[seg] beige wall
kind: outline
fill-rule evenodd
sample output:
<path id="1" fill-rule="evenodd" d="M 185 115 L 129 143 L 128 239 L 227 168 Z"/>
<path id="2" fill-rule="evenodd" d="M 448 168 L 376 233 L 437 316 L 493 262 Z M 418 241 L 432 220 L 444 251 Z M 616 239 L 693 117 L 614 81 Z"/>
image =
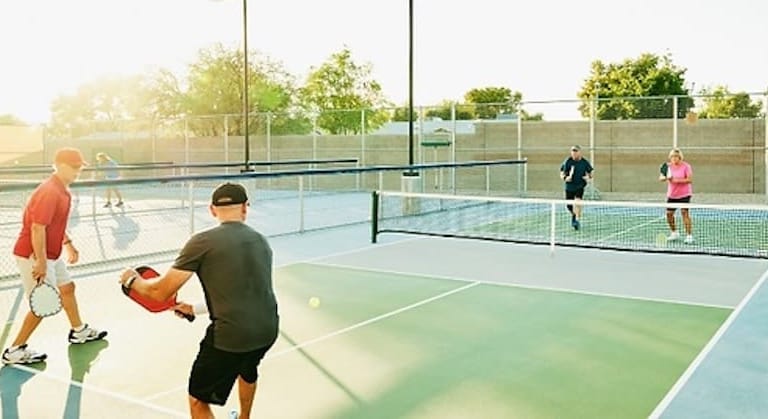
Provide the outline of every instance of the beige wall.
<path id="1" fill-rule="evenodd" d="M 43 131 L 42 127 L 12 126 L 0 125 L 0 161 L 4 165 L 23 164 L 27 158 L 39 158 L 43 150 Z"/>
<path id="2" fill-rule="evenodd" d="M 595 149 L 590 151 L 590 126 L 588 121 L 527 121 L 522 123 L 521 154 L 528 159 L 528 190 L 533 191 L 557 191 L 562 187 L 558 174 L 559 165 L 567 155 L 570 144 L 581 144 L 588 158 L 593 155 L 598 188 L 606 192 L 655 192 L 661 189 L 657 181 L 658 169 L 673 144 L 673 120 L 633 120 L 628 121 L 597 121 L 595 128 Z M 692 125 L 678 121 L 678 145 L 694 168 L 696 191 L 722 193 L 765 193 L 765 123 L 763 119 L 751 120 L 701 120 Z M 269 142 L 270 154 L 265 136 L 252 136 L 250 143 L 250 160 L 357 158 L 365 165 L 400 165 L 408 163 L 408 136 L 390 136 L 368 135 L 364 140 L 359 136 L 275 136 Z M 152 161 L 197 162 L 220 162 L 226 160 L 224 138 L 190 138 L 186 140 L 182 137 L 134 140 L 127 137 L 113 141 L 50 141 L 47 154 L 60 145 L 78 145 L 92 159 L 98 151 L 109 150 L 123 163 Z M 477 123 L 474 134 L 457 134 L 455 149 L 456 161 L 507 159 L 518 158 L 518 125 L 513 121 Z M 414 161 L 434 162 L 436 152 L 438 161 L 450 161 L 453 150 L 449 147 L 435 149 L 420 147 L 417 136 Z M 243 137 L 228 137 L 229 161 L 238 162 L 244 159 Z M 393 173 L 384 179 L 390 188 L 399 185 L 399 174 Z M 364 178 L 366 187 L 377 187 L 378 178 L 367 174 Z M 495 182 L 495 193 L 503 193 L 509 182 Z M 485 180 L 482 172 L 471 175 L 479 182 Z"/>

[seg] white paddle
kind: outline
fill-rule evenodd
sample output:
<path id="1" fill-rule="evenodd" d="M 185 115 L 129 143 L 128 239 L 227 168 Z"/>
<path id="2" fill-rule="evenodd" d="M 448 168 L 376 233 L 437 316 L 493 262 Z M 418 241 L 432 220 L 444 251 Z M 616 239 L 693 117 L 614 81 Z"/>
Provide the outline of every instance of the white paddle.
<path id="1" fill-rule="evenodd" d="M 60 295 L 58 289 L 52 285 L 44 281 L 40 281 L 33 289 L 29 297 L 29 302 L 32 313 L 39 317 L 47 317 L 57 314 L 62 308 Z"/>

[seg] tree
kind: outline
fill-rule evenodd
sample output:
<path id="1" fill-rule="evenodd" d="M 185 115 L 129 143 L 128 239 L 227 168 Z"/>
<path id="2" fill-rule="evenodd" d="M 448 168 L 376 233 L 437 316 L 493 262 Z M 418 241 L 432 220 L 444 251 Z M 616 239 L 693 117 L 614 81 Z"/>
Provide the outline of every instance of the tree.
<path id="1" fill-rule="evenodd" d="M 752 102 L 750 97 L 746 92 L 731 93 L 726 86 L 718 86 L 713 89 L 702 89 L 701 94 L 703 95 L 704 106 L 698 116 L 701 118 L 717 119 L 740 118 L 756 118 L 761 116 L 762 103 L 759 101 Z"/>
<path id="2" fill-rule="evenodd" d="M 409 107 L 404 105 L 405 106 L 395 108 L 392 117 L 392 121 L 405 122 L 412 120 L 417 122 L 418 118 L 418 113 L 416 107 L 413 111 L 410 120 L 408 114 Z"/>
<path id="3" fill-rule="evenodd" d="M 503 87 L 486 87 L 472 89 L 464 95 L 465 102 L 475 104 L 475 114 L 478 119 L 496 119 L 499 114 L 512 114 L 519 110 L 523 95 L 519 92 L 512 92 L 509 88 Z"/>
<path id="4" fill-rule="evenodd" d="M 366 114 L 366 129 L 370 131 L 375 130 L 389 119 L 386 111 L 372 111 L 389 105 L 383 95 L 381 85 L 371 77 L 372 68 L 370 64 L 358 65 L 353 60 L 350 50 L 346 47 L 339 52 L 332 54 L 321 66 L 311 68 L 305 84 L 300 90 L 302 105 L 317 115 L 317 124 L 323 130 L 332 134 L 359 134 L 362 129 L 361 120 L 362 116 L 361 109 L 370 109 Z"/>
<path id="5" fill-rule="evenodd" d="M 27 124 L 23 121 L 15 116 L 11 114 L 0 114 L 0 125 L 22 126 L 26 126 Z"/>
<path id="6" fill-rule="evenodd" d="M 678 96 L 678 117 L 682 118 L 694 104 L 685 85 L 684 73 L 688 70 L 674 65 L 669 54 L 662 56 L 646 53 L 635 59 L 626 59 L 622 62 L 606 64 L 599 60 L 592 63 L 589 77 L 584 83 L 578 95 L 582 102 L 579 107 L 582 116 L 590 117 L 590 102 L 598 98 L 596 111 L 598 119 L 673 118 L 674 96 Z M 639 99 L 651 97 L 654 99 Z"/>
<path id="7" fill-rule="evenodd" d="M 470 120 L 475 119 L 474 113 L 472 109 L 468 110 L 464 107 L 457 105 L 450 101 L 444 101 L 439 104 L 437 108 L 431 108 L 426 111 L 425 116 L 428 117 L 435 117 L 444 120 L 452 120 L 452 107 L 455 107 L 455 120 Z"/>
<path id="8" fill-rule="evenodd" d="M 149 82 L 146 76 L 136 75 L 121 77 L 104 77 L 81 85 L 73 95 L 61 95 L 54 99 L 51 106 L 52 115 L 48 133 L 53 136 L 67 136 L 78 137 L 95 133 L 113 132 L 120 131 L 122 126 L 130 120 L 139 121 L 155 117 L 155 111 L 150 104 L 152 100 L 152 93 L 149 88 Z"/>
<path id="9" fill-rule="evenodd" d="M 534 114 L 530 114 L 523 109 L 522 94 L 518 91 L 512 92 L 511 89 L 504 87 L 487 87 L 485 88 L 476 88 L 467 92 L 464 97 L 465 101 L 473 105 L 470 110 L 461 107 L 457 108 L 457 119 L 498 119 L 500 115 L 516 115 L 523 120 L 542 120 L 544 116 L 540 113 Z M 459 117 L 459 113 L 463 116 L 468 113 L 474 114 L 474 118 L 465 118 Z M 460 113 L 458 109 L 462 109 Z"/>
<path id="10" fill-rule="evenodd" d="M 180 97 L 180 109 L 184 116 L 195 117 L 189 120 L 189 125 L 196 134 L 203 135 L 220 135 L 224 132 L 223 118 L 206 118 L 213 115 L 232 114 L 241 115 L 243 107 L 243 56 L 241 51 L 229 50 L 219 43 L 209 48 L 200 50 L 197 61 L 190 65 L 187 82 L 188 90 Z M 262 116 L 253 115 L 249 121 L 249 128 L 253 127 L 253 132 L 265 132 L 265 113 L 271 114 L 271 132 L 276 134 L 285 133 L 309 133 L 309 121 L 297 115 L 293 99 L 296 90 L 293 79 L 282 66 L 258 54 L 249 53 L 249 112 Z M 228 131 L 232 134 L 244 133 L 242 118 L 230 118 L 228 122 Z M 166 85 L 165 97 L 174 97 L 173 89 Z"/>

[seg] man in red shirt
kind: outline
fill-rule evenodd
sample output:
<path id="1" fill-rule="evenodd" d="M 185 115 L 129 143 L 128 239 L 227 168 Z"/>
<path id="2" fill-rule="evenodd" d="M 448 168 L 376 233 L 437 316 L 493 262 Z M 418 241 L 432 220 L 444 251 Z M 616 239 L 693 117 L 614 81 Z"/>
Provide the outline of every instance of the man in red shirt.
<path id="1" fill-rule="evenodd" d="M 79 253 L 66 231 L 71 203 L 71 197 L 68 186 L 76 180 L 86 162 L 79 150 L 72 148 L 57 149 L 54 160 L 54 173 L 37 187 L 30 197 L 23 213 L 22 228 L 13 250 L 19 269 L 22 283 L 27 297 L 38 281 L 45 281 L 58 287 L 61 296 L 62 306 L 67 315 L 72 328 L 69 333 L 68 339 L 70 343 L 77 344 L 104 338 L 108 333 L 91 328 L 81 320 L 75 295 L 75 285 L 68 274 L 65 261 L 61 256 L 63 248 L 67 250 L 66 262 L 72 264 L 78 261 Z M 27 347 L 27 341 L 42 320 L 30 311 L 26 315 L 16 338 L 10 347 L 3 352 L 1 361 L 5 364 L 29 364 L 44 361 L 48 355 L 33 351 Z"/>

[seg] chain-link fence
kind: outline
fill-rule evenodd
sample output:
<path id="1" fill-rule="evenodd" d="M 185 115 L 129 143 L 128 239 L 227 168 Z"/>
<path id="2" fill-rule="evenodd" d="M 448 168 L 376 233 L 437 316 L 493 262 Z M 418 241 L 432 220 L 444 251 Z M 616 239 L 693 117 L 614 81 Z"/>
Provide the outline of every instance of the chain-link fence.
<path id="1" fill-rule="evenodd" d="M 399 190 L 402 174 L 409 166 L 373 168 L 339 163 L 323 165 L 307 170 L 306 166 L 282 167 L 278 170 L 225 175 L 196 174 L 170 175 L 159 177 L 127 177 L 114 181 L 82 179 L 72 185 L 72 204 L 68 226 L 70 236 L 76 241 L 82 261 L 76 269 L 91 271 L 114 269 L 116 264 L 147 263 L 147 258 L 163 257 L 178 250 L 190 234 L 213 225 L 215 221 L 208 212 L 211 191 L 223 181 L 241 181 L 248 189 L 251 198 L 249 224 L 270 236 L 368 222 L 370 215 L 370 189 Z M 416 166 L 419 175 L 416 189 L 432 193 L 490 194 L 492 189 L 505 188 L 518 183 L 517 174 L 524 173 L 524 162 L 512 161 L 486 162 Z M 20 230 L 24 205 L 37 182 L 17 182 L 0 185 L 0 246 L 7 251 L 0 253 L 0 278 L 16 278 L 16 266 L 11 252 Z M 117 188 L 122 196 L 122 206 L 108 205 L 107 188 Z M 361 185 L 360 176 L 364 172 L 372 181 L 370 185 Z M 453 174 L 454 184 L 447 181 L 448 173 Z"/>
<path id="2" fill-rule="evenodd" d="M 338 110 L 309 113 L 296 111 L 282 114 L 253 112 L 249 120 L 249 136 L 245 139 L 243 118 L 239 115 L 198 116 L 173 120 L 82 123 L 67 130 L 38 130 L 39 141 L 24 140 L 38 145 L 38 150 L 4 155 L 5 163 L 48 163 L 54 150 L 63 145 L 76 145 L 92 158 L 99 152 L 106 152 L 122 163 L 169 161 L 174 163 L 269 161 L 292 159 L 354 158 L 363 166 L 527 158 L 529 174 L 527 188 L 530 195 L 559 196 L 562 187 L 557 171 L 571 144 L 580 144 L 595 168 L 596 184 L 609 197 L 619 199 L 657 199 L 663 191 L 654 174 L 672 147 L 681 147 L 695 171 L 694 188 L 698 197 L 709 196 L 715 202 L 736 199 L 764 202 L 767 188 L 766 93 L 725 96 L 687 96 L 575 99 L 492 104 L 447 104 L 417 107 L 414 111 L 412 136 L 406 108 Z M 363 185 L 377 184 L 378 179 L 365 172 L 360 178 Z M 514 194 L 523 188 L 521 184 L 507 190 L 495 189 L 494 194 Z M 455 182 L 449 174 L 436 182 Z M 0 142 L 8 142 L 0 128 Z M 237 172 L 237 168 L 227 168 L 225 172 Z"/>

